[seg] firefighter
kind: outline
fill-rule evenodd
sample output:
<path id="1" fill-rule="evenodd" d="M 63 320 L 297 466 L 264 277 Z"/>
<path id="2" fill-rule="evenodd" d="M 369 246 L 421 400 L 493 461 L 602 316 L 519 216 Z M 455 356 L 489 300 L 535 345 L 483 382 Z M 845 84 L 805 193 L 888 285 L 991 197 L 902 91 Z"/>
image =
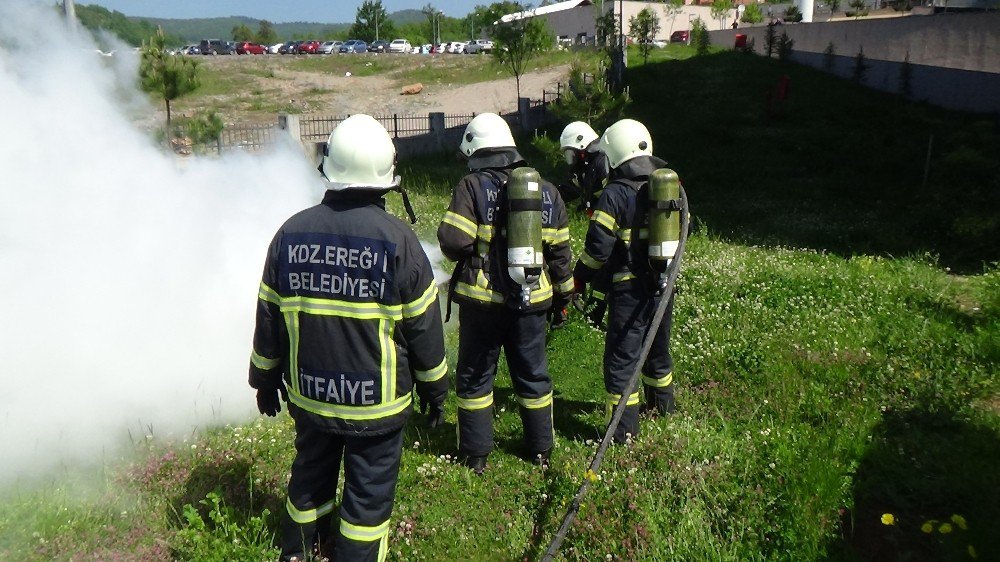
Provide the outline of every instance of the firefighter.
<path id="1" fill-rule="evenodd" d="M 609 180 L 595 206 L 588 229 L 583 253 L 573 269 L 578 292 L 604 268 L 608 268 L 613 276 L 608 299 L 608 323 L 603 363 L 607 421 L 625 390 L 639 357 L 643 339 L 655 311 L 657 287 L 630 256 L 630 239 L 644 235 L 647 217 L 642 195 L 650 173 L 666 166 L 666 162 L 652 155 L 652 143 L 648 130 L 639 121 L 624 119 L 609 127 L 600 139 L 599 147 L 607 156 L 610 168 Z M 673 298 L 673 294 L 664 296 L 670 300 L 661 324 L 651 329 L 656 335 L 642 371 L 642 383 L 647 409 L 656 414 L 669 414 L 674 408 L 673 364 L 669 348 Z M 613 438 L 619 444 L 639 434 L 640 392 L 636 392 L 628 398 L 627 407 Z"/>
<path id="2" fill-rule="evenodd" d="M 563 308 L 573 288 L 567 214 L 558 190 L 529 169 L 517 149 L 507 123 L 496 114 L 484 113 L 474 118 L 467 126 L 460 145 L 460 151 L 468 160 L 469 173 L 459 181 L 437 233 L 443 255 L 457 263 L 448 295 L 459 304 L 459 346 L 456 380 L 459 456 L 475 473 L 482 474 L 493 446 L 493 385 L 501 347 L 506 355 L 524 429 L 525 455 L 535 463 L 546 465 L 553 445 L 552 403 L 553 397 L 545 350 L 546 312 L 555 298 Z M 526 234 L 521 229 L 533 228 L 540 231 L 539 252 L 527 251 L 542 262 L 532 281 L 527 269 L 507 262 L 518 251 L 507 243 Z M 539 224 L 532 223 L 529 215 L 512 215 L 532 209 Z M 530 195 L 538 198 L 532 202 L 519 197 Z"/>
<path id="3" fill-rule="evenodd" d="M 298 213 L 286 221 L 270 243 L 259 292 L 249 382 L 256 390 L 260 413 L 275 416 L 283 398 L 296 427 L 295 456 L 288 485 L 287 514 L 282 524 L 281 561 L 325 560 L 319 550 L 327 541 L 341 462 L 344 469 L 343 491 L 339 507 L 339 529 L 332 535 L 334 560 L 380 561 L 385 559 L 403 438 L 403 426 L 413 410 L 413 385 L 432 428 L 441 422 L 448 387 L 442 324 L 431 264 L 410 227 L 385 211 L 385 193 L 398 189 L 399 177 L 394 175 L 395 148 L 385 129 L 369 115 L 355 115 L 342 122 L 331 134 L 320 168 L 327 190 L 322 203 Z"/>
<path id="4" fill-rule="evenodd" d="M 560 136 L 560 146 L 569 169 L 568 180 L 558 187 L 565 201 L 580 199 L 579 208 L 590 216 L 607 180 L 609 172 L 607 156 L 599 148 L 599 137 L 590 125 L 580 120 L 569 124 L 564 128 Z M 605 329 L 606 295 L 611 285 L 611 273 L 605 268 L 595 275 L 583 303 L 584 319 L 598 329 Z"/>

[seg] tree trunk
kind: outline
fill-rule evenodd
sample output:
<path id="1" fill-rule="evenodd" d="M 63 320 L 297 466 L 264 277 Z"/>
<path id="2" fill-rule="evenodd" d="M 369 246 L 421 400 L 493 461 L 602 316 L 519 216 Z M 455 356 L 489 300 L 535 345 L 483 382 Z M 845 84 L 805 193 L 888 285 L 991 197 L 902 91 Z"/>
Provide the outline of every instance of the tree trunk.
<path id="1" fill-rule="evenodd" d="M 170 126 L 171 122 L 171 119 L 170 100 L 166 98 L 165 102 L 166 106 L 167 118 L 167 123 L 168 135 L 169 133 Z"/>

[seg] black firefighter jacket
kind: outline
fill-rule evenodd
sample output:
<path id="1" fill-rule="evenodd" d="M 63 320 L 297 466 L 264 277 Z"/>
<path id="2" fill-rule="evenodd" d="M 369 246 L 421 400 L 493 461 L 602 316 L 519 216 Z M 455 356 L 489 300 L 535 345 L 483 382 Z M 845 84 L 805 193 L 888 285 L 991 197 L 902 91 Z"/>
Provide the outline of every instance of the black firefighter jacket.
<path id="1" fill-rule="evenodd" d="M 374 435 L 400 428 L 412 412 L 412 391 L 415 380 L 418 394 L 432 403 L 442 404 L 448 389 L 442 323 L 432 268 L 414 232 L 403 222 L 386 212 L 381 194 L 354 191 L 328 191 L 322 203 L 292 216 L 279 230 L 270 245 L 259 291 L 249 385 L 258 389 L 287 387 L 288 399 L 320 427 L 339 434 Z"/>
<path id="2" fill-rule="evenodd" d="M 640 156 L 624 163 L 612 171 L 609 180 L 595 206 L 587 232 L 584 249 L 574 269 L 574 276 L 580 283 L 590 283 L 601 268 L 608 267 L 614 284 L 635 278 L 635 274 L 630 268 L 630 243 L 633 231 L 638 231 L 640 239 L 646 235 L 644 205 L 637 201 L 638 193 L 653 171 L 667 166 L 666 162 L 653 156 Z"/>
<path id="3" fill-rule="evenodd" d="M 469 162 L 471 173 L 462 178 L 454 190 L 452 200 L 439 227 L 437 235 L 443 254 L 449 259 L 457 262 L 454 283 L 454 297 L 457 302 L 491 306 L 509 306 L 526 312 L 549 309 L 554 293 L 565 296 L 573 292 L 568 222 L 565 206 L 555 186 L 546 181 L 542 182 L 542 224 L 544 267 L 537 290 L 531 292 L 529 306 L 522 307 L 507 272 L 504 215 L 502 211 L 503 188 L 514 168 L 525 164 L 516 151 L 473 158 Z"/>

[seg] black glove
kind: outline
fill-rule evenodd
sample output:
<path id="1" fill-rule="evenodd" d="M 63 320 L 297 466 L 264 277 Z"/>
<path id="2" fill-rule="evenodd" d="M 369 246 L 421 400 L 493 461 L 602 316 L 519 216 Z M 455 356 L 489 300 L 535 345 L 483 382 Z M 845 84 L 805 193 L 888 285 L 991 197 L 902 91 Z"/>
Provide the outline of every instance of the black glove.
<path id="1" fill-rule="evenodd" d="M 563 327 L 568 322 L 568 306 L 571 299 L 567 296 L 556 294 L 553 297 L 551 305 L 547 313 L 547 317 L 550 329 L 555 330 Z"/>
<path id="2" fill-rule="evenodd" d="M 606 328 L 604 320 L 607 307 L 607 303 L 605 299 L 589 295 L 584 303 L 583 308 L 585 318 L 591 325 L 602 330 Z"/>
<path id="3" fill-rule="evenodd" d="M 277 389 L 258 389 L 256 397 L 258 409 L 261 414 L 273 417 L 281 410 L 281 400 L 287 401 L 287 395 L 284 387 Z"/>
<path id="4" fill-rule="evenodd" d="M 442 404 L 435 404 L 424 398 L 420 398 L 420 412 L 427 415 L 428 419 L 427 423 L 428 427 L 432 429 L 437 427 L 443 423 L 444 419 L 444 413 Z"/>

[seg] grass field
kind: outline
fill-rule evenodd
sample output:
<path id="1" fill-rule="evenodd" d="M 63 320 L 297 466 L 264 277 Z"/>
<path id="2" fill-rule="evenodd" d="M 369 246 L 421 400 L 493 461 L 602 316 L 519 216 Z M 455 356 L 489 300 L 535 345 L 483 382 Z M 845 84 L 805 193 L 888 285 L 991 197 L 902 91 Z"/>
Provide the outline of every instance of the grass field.
<path id="1" fill-rule="evenodd" d="M 1000 558 L 1000 274 L 997 244 L 1000 135 L 996 121 L 938 110 L 872 92 L 807 69 L 731 52 L 690 58 L 690 51 L 675 47 L 630 70 L 633 116 L 648 123 L 656 151 L 670 161 L 685 181 L 697 227 L 687 248 L 675 313 L 673 342 L 679 411 L 668 419 L 644 419 L 641 434 L 630 447 L 612 447 L 562 551 L 566 560 L 956 560 Z M 274 556 L 273 537 L 281 513 L 293 431 L 284 417 L 211 429 L 187 442 L 139 442 L 129 463 L 111 463 L 83 498 L 72 481 L 54 489 L 0 492 L 0 558 L 24 560 L 261 560 Z M 427 432 L 418 414 L 408 430 L 389 549 L 394 560 L 516 560 L 537 558 L 556 529 L 602 432 L 601 334 L 576 319 L 550 336 L 549 362 L 556 389 L 557 448 L 547 471 L 519 459 L 520 424 L 505 365 L 497 379 L 496 451 L 482 479 L 454 463 L 455 405 L 449 401 L 445 428 Z M 429 240 L 463 166 L 451 157 L 403 162 L 399 166 L 421 218 L 417 232 Z M 551 178 L 550 141 L 524 139 L 525 152 Z M 784 74 L 791 80 L 791 97 L 768 113 L 764 97 Z M 571 225 L 575 252 L 581 247 L 587 221 L 575 215 Z M 927 181 L 923 178 L 929 134 L 935 138 Z M 449 334 L 449 365 L 455 366 L 454 331 Z"/>

